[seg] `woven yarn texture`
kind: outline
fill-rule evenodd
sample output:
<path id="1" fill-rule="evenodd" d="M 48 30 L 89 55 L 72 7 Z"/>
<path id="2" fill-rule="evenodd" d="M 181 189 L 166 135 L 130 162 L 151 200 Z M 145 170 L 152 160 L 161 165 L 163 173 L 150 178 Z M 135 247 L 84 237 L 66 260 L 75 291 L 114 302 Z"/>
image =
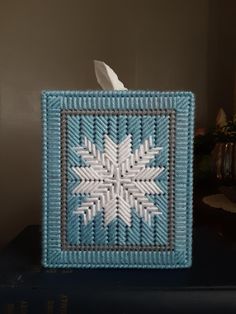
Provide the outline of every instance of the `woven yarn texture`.
<path id="1" fill-rule="evenodd" d="M 43 257 L 42 262 L 45 267 L 72 267 L 161 268 L 189 267 L 191 263 L 192 223 L 192 160 L 194 97 L 190 92 L 100 91 L 76 92 L 58 91 L 47 91 L 42 93 L 43 141 Z"/>

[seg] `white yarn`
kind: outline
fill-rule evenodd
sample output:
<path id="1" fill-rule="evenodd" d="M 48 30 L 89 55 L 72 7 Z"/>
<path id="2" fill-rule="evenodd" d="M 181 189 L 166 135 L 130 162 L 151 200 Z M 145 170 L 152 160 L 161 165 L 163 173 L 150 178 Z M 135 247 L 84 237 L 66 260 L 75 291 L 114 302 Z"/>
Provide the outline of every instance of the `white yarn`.
<path id="1" fill-rule="evenodd" d="M 87 224 L 99 211 L 104 210 L 105 226 L 118 217 L 124 221 L 126 225 L 131 226 L 131 208 L 134 208 L 137 212 L 147 223 L 151 224 L 151 218 L 153 214 L 160 214 L 159 210 L 146 196 L 147 193 L 152 194 L 161 194 L 162 192 L 154 180 L 159 175 L 163 172 L 164 167 L 147 167 L 147 164 L 153 159 L 155 155 L 160 153 L 162 147 L 151 147 L 152 143 L 151 136 L 142 143 L 132 154 L 131 149 L 131 135 L 128 135 L 121 144 L 117 144 L 107 135 L 104 136 L 104 153 L 100 152 L 95 145 L 85 138 L 84 143 L 84 147 L 76 147 L 75 152 L 82 157 L 88 165 L 84 167 L 72 167 L 74 173 L 79 177 L 80 182 L 72 192 L 76 194 L 83 193 L 89 194 L 86 200 L 80 207 L 76 209 L 75 213 L 83 215 L 84 223 Z"/>

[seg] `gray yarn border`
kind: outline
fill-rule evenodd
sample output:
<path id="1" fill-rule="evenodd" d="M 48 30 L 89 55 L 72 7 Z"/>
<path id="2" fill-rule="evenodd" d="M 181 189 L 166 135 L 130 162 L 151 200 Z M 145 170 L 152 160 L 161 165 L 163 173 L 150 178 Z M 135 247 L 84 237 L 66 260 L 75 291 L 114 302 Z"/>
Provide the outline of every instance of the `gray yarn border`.
<path id="1" fill-rule="evenodd" d="M 71 109 L 67 110 L 61 110 L 61 249 L 64 251 L 96 251 L 100 250 L 111 251 L 171 251 L 174 249 L 174 174 L 174 162 L 175 140 L 175 117 L 176 115 L 175 110 L 164 109 L 144 110 L 74 110 Z M 169 148 L 169 178 L 168 201 L 168 239 L 167 244 L 153 245 L 100 245 L 88 244 L 72 245 L 67 242 L 67 193 L 67 121 L 66 117 L 69 115 L 127 115 L 167 115 L 170 117 L 169 134 L 169 139 L 170 143 Z"/>

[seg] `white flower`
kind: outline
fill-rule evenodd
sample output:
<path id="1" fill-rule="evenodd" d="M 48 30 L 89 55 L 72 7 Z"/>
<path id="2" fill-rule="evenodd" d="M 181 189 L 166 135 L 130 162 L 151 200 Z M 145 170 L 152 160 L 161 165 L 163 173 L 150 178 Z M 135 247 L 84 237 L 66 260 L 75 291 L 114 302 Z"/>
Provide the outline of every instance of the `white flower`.
<path id="1" fill-rule="evenodd" d="M 112 221 L 118 217 L 124 221 L 129 226 L 131 226 L 131 209 L 134 208 L 140 217 L 141 217 L 149 224 L 151 224 L 151 218 L 153 214 L 160 214 L 159 209 L 147 198 L 146 194 L 161 194 L 162 192 L 154 180 L 159 175 L 163 172 L 164 167 L 147 167 L 148 163 L 153 159 L 155 155 L 160 153 L 162 147 L 152 147 L 152 140 L 151 136 L 147 139 L 132 154 L 131 149 L 131 135 L 129 135 L 119 144 L 114 143 L 108 135 L 105 135 L 104 142 L 104 152 L 99 151 L 94 144 L 85 137 L 83 147 L 80 146 L 75 148 L 76 153 L 81 156 L 88 166 L 82 167 L 72 167 L 75 174 L 80 178 L 80 182 L 73 191 L 74 194 L 85 193 L 87 197 L 80 207 L 75 210 L 75 213 L 83 215 L 84 223 L 87 224 L 100 211 L 104 211 L 104 222 L 106 226 Z"/>

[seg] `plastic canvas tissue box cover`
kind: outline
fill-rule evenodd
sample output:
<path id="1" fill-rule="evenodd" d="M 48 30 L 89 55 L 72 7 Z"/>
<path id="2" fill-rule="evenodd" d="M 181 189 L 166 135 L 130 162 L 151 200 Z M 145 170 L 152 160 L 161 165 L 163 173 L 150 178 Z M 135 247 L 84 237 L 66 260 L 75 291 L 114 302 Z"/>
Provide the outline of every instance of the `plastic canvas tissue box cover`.
<path id="1" fill-rule="evenodd" d="M 42 263 L 45 267 L 128 268 L 174 268 L 189 267 L 191 263 L 192 229 L 192 166 L 194 99 L 193 94 L 189 92 L 109 91 L 47 91 L 42 93 L 43 129 L 43 253 Z"/>

